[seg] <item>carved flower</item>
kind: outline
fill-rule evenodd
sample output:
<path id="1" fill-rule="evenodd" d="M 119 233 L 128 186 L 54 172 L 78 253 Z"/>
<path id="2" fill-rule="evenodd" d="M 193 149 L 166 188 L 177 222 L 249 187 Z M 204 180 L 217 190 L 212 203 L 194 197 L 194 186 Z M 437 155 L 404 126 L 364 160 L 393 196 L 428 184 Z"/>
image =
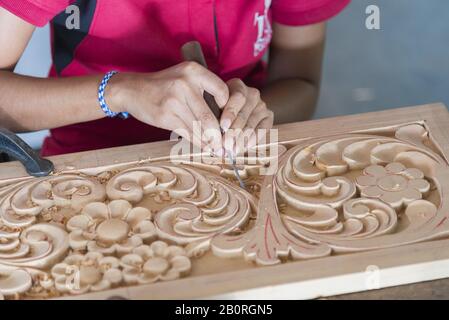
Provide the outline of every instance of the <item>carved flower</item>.
<path id="1" fill-rule="evenodd" d="M 145 245 L 135 248 L 132 253 L 126 255 L 121 258 L 121 265 L 123 269 L 123 276 L 126 283 L 131 284 L 142 284 L 155 282 L 159 280 L 163 281 L 176 279 L 190 272 L 191 268 L 191 263 L 184 249 L 178 246 L 168 246 L 164 241 L 155 241 L 149 246 Z"/>
<path id="2" fill-rule="evenodd" d="M 373 165 L 365 168 L 362 176 L 357 177 L 356 182 L 361 191 L 361 196 L 369 198 L 377 198 L 397 209 L 414 201 L 422 198 L 422 195 L 430 190 L 430 186 L 429 182 L 425 180 L 423 172 L 415 168 L 406 168 L 400 163 L 389 163 L 385 167 L 378 165 Z"/>
<path id="3" fill-rule="evenodd" d="M 6 296 L 11 296 L 26 292 L 32 285 L 32 279 L 29 273 L 24 270 L 15 270 L 11 272 L 5 273 L 7 274 L 0 273 L 0 300 L 4 300 Z"/>
<path id="4" fill-rule="evenodd" d="M 64 261 L 56 265 L 52 268 L 51 273 L 55 281 L 55 286 L 57 290 L 63 293 L 82 294 L 91 291 L 99 291 L 108 289 L 113 285 L 119 284 L 122 279 L 122 274 L 119 268 L 120 263 L 118 259 L 114 257 L 104 257 L 101 253 L 95 252 L 90 252 L 85 255 L 75 254 L 66 257 Z"/>
<path id="5" fill-rule="evenodd" d="M 147 209 L 142 207 L 137 207 L 133 208 L 129 202 L 124 200 L 115 200 L 107 204 L 100 202 L 94 202 L 89 204 L 84 207 L 80 215 L 75 216 L 70 219 L 67 224 L 67 229 L 72 232 L 69 234 L 70 245 L 73 249 L 78 250 L 88 249 L 88 251 L 100 252 L 107 255 L 116 253 L 123 254 L 131 252 L 133 248 L 142 245 L 143 242 L 153 239 L 156 235 L 156 231 L 154 225 L 151 220 L 152 216 L 151 212 Z"/>

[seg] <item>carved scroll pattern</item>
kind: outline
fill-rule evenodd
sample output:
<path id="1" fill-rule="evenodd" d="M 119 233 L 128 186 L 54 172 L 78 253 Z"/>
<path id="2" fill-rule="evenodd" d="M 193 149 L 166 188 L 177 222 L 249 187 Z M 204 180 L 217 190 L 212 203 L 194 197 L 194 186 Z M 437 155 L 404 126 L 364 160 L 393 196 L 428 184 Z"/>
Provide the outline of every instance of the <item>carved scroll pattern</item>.
<path id="1" fill-rule="evenodd" d="M 431 144 L 427 130 L 420 123 L 396 128 L 394 136 L 357 133 L 303 141 L 288 150 L 280 144 L 278 169 L 273 175 L 261 176 L 257 173 L 273 155 L 254 164 L 240 166 L 240 172 L 250 188 L 243 190 L 231 181 L 232 172 L 226 164 L 185 163 L 185 158 L 171 163 L 152 162 L 131 166 L 126 169 L 93 174 L 61 174 L 45 178 L 30 179 L 0 188 L 0 298 L 18 296 L 44 298 L 65 294 L 79 294 L 122 286 L 171 280 L 188 275 L 193 265 L 191 259 L 200 259 L 209 249 L 220 258 L 241 256 L 260 265 L 268 265 L 291 259 L 306 259 L 326 256 L 336 252 L 352 252 L 390 247 L 442 237 L 449 234 L 447 190 L 441 179 L 449 176 L 448 164 Z"/>
<path id="2" fill-rule="evenodd" d="M 248 232 L 237 235 L 219 235 L 212 240 L 212 249 L 218 256 L 242 256 L 263 265 L 279 263 L 283 259 L 300 259 L 325 256 L 335 252 L 351 252 L 396 246 L 441 237 L 448 234 L 446 190 L 440 179 L 448 174 L 448 167 L 443 158 L 428 146 L 429 140 L 428 133 L 422 125 L 409 125 L 398 129 L 393 138 L 360 134 L 344 135 L 302 143 L 289 150 L 280 162 L 277 175 L 265 177 L 258 207 L 258 216 L 255 227 Z M 434 193 L 432 202 L 426 199 L 430 192 Z M 435 194 L 439 197 L 440 201 L 435 201 Z"/>
<path id="3" fill-rule="evenodd" d="M 253 196 L 224 179 L 196 169 L 160 163 L 133 167 L 120 172 L 90 176 L 64 174 L 46 178 L 28 180 L 1 190 L 0 219 L 0 294 L 9 296 L 25 292 L 32 297 L 44 297 L 66 293 L 77 294 L 103 290 L 122 285 L 141 284 L 175 279 L 188 274 L 191 268 L 190 258 L 200 256 L 209 249 L 211 239 L 217 234 L 228 233 L 246 225 L 255 206 Z M 26 272 L 28 278 L 18 271 Z"/>

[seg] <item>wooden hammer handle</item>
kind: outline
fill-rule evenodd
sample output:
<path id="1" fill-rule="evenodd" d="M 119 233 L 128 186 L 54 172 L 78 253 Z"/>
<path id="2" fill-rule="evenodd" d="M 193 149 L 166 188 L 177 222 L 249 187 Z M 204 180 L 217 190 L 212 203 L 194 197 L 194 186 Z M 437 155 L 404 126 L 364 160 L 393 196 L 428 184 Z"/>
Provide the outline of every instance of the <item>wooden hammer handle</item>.
<path id="1" fill-rule="evenodd" d="M 184 60 L 188 61 L 192 61 L 196 62 L 206 68 L 208 68 L 202 49 L 201 44 L 197 41 L 190 41 L 183 45 L 181 50 Z M 216 102 L 215 97 L 206 91 L 204 91 L 203 95 L 204 99 L 211 110 L 217 119 L 220 120 L 222 111 Z"/>

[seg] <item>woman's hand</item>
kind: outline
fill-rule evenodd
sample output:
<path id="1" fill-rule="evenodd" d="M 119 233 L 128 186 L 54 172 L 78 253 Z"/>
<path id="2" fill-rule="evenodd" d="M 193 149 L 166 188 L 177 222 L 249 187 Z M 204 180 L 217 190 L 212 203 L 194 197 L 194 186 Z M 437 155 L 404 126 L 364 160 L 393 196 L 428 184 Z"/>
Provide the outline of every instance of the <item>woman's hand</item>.
<path id="1" fill-rule="evenodd" d="M 222 138 L 218 121 L 206 103 L 203 97 L 203 92 L 207 91 L 214 96 L 220 108 L 228 104 L 229 96 L 228 86 L 217 76 L 200 65 L 194 62 L 184 62 L 162 71 L 149 74 L 122 73 L 113 77 L 110 82 L 110 86 L 106 90 L 106 99 L 112 111 L 119 112 L 126 111 L 139 120 L 148 124 L 175 132 L 181 136 L 199 145 L 205 149 L 209 148 L 218 155 L 222 155 Z M 194 124 L 198 120 L 201 124 L 201 133 L 194 129 Z"/>
<path id="2" fill-rule="evenodd" d="M 229 99 L 225 105 L 220 122 L 221 126 L 225 132 L 224 141 L 224 146 L 226 150 L 230 150 L 236 154 L 240 153 L 255 145 L 261 137 L 257 135 L 259 129 L 270 129 L 273 125 L 274 115 L 272 111 L 268 109 L 264 101 L 262 101 L 259 90 L 254 88 L 248 87 L 240 79 L 232 79 L 227 82 L 229 90 Z"/>

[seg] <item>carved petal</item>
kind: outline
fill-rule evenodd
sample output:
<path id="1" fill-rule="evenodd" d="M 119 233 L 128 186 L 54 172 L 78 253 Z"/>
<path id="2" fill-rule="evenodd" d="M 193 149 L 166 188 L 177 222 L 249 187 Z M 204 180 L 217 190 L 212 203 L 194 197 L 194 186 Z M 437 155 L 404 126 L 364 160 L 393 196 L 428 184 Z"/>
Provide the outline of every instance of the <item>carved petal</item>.
<path id="1" fill-rule="evenodd" d="M 406 195 L 408 195 L 404 192 L 385 192 L 380 196 L 380 200 L 381 200 L 393 207 L 393 208 L 398 209 L 403 205 L 403 200 Z M 409 194 L 413 197 L 415 195 Z"/>
<path id="2" fill-rule="evenodd" d="M 152 216 L 151 212 L 147 209 L 142 207 L 136 207 L 132 209 L 131 209 L 128 214 L 126 218 L 126 220 L 131 227 L 133 228 L 141 222 L 145 220 L 151 220 Z"/>
<path id="3" fill-rule="evenodd" d="M 339 139 L 341 140 L 336 140 L 325 143 L 318 147 L 316 151 L 316 158 L 317 156 L 316 166 L 320 169 L 326 172 L 328 176 L 332 176 L 339 175 L 345 173 L 348 169 L 348 164 L 344 161 L 342 157 L 342 153 L 345 147 L 354 142 L 354 139 Z"/>
<path id="4" fill-rule="evenodd" d="M 187 256 L 186 250 L 182 247 L 178 246 L 169 246 L 167 249 L 168 253 L 168 257 L 183 256 Z"/>
<path id="5" fill-rule="evenodd" d="M 377 164 L 384 164 L 393 162 L 398 154 L 416 149 L 412 146 L 397 142 L 392 142 L 390 143 L 381 144 L 372 149 L 371 154 L 371 162 Z"/>
<path id="6" fill-rule="evenodd" d="M 111 268 L 106 271 L 103 276 L 105 280 L 114 285 L 118 284 L 121 282 L 122 278 L 122 273 L 119 269 L 115 268 Z"/>
<path id="7" fill-rule="evenodd" d="M 86 205 L 83 210 L 82 213 L 93 219 L 107 219 L 108 217 L 108 211 L 109 211 L 108 207 L 105 203 L 101 202 L 93 202 Z"/>
<path id="8" fill-rule="evenodd" d="M 350 169 L 354 170 L 359 169 L 363 169 L 371 164 L 370 154 L 372 153 L 370 151 L 374 148 L 380 143 L 379 139 L 372 139 L 370 140 L 364 140 L 352 143 L 343 149 L 342 159 L 349 165 Z"/>
<path id="9" fill-rule="evenodd" d="M 409 183 L 409 187 L 413 188 L 424 194 L 428 192 L 430 189 L 430 185 L 428 181 L 423 179 L 416 179 L 414 180 L 410 180 Z"/>
<path id="10" fill-rule="evenodd" d="M 426 177 L 436 177 L 436 171 L 438 167 L 440 167 L 436 161 L 427 155 L 423 153 L 414 151 L 410 151 L 408 152 L 404 152 L 400 153 L 395 157 L 395 161 L 399 162 L 403 164 L 409 168 L 416 168 L 422 171 Z"/>
<path id="11" fill-rule="evenodd" d="M 135 226 L 132 228 L 133 232 L 145 241 L 146 240 L 152 239 L 156 237 L 157 233 L 154 224 L 150 221 L 145 220 L 140 222 Z"/>
<path id="12" fill-rule="evenodd" d="M 81 230 L 73 230 L 69 235 L 69 239 L 70 247 L 76 250 L 80 250 L 85 249 L 88 243 L 90 241 L 84 237 L 84 232 Z"/>
<path id="13" fill-rule="evenodd" d="M 66 227 L 69 231 L 80 230 L 87 230 L 91 221 L 87 215 L 77 215 L 75 216 L 74 216 L 67 222 Z"/>
<path id="14" fill-rule="evenodd" d="M 31 287 L 32 283 L 32 279 L 29 273 L 23 270 L 14 270 L 4 278 L 0 276 L 0 295 L 7 296 L 25 292 Z"/>
<path id="15" fill-rule="evenodd" d="M 402 172 L 406 169 L 404 165 L 400 163 L 396 162 L 394 162 L 387 164 L 385 167 L 386 171 L 390 174 L 398 174 Z"/>
<path id="16" fill-rule="evenodd" d="M 143 265 L 143 261 L 144 261 L 143 257 L 140 255 L 135 253 L 131 253 L 123 256 L 120 261 L 122 261 L 120 263 L 124 269 L 133 269 L 139 266 Z"/>
<path id="17" fill-rule="evenodd" d="M 162 241 L 156 241 L 151 244 L 150 248 L 152 252 L 152 255 L 155 256 L 164 257 L 164 258 L 168 256 L 169 252 L 168 251 L 168 244 Z"/>
<path id="18" fill-rule="evenodd" d="M 145 261 L 143 268 L 144 273 L 148 275 L 151 275 L 152 277 L 164 274 L 169 268 L 169 263 L 166 259 L 161 257 L 155 256 L 156 257 L 152 257 Z"/>
<path id="19" fill-rule="evenodd" d="M 356 181 L 357 185 L 364 187 L 372 186 L 376 186 L 377 182 L 377 180 L 375 177 L 366 175 L 363 175 L 358 177 L 357 176 Z"/>
<path id="20" fill-rule="evenodd" d="M 386 176 L 387 175 L 387 171 L 386 170 L 383 166 L 377 165 L 367 167 L 364 171 L 365 173 L 366 174 L 377 178 Z"/>
<path id="21" fill-rule="evenodd" d="M 422 198 L 422 194 L 416 189 L 412 188 L 408 188 L 403 192 L 403 196 L 405 204 L 408 204 L 414 201 Z"/>
<path id="22" fill-rule="evenodd" d="M 115 219 L 125 219 L 128 213 L 132 208 L 131 204 L 128 201 L 124 200 L 112 200 L 108 205 L 109 217 Z"/>

